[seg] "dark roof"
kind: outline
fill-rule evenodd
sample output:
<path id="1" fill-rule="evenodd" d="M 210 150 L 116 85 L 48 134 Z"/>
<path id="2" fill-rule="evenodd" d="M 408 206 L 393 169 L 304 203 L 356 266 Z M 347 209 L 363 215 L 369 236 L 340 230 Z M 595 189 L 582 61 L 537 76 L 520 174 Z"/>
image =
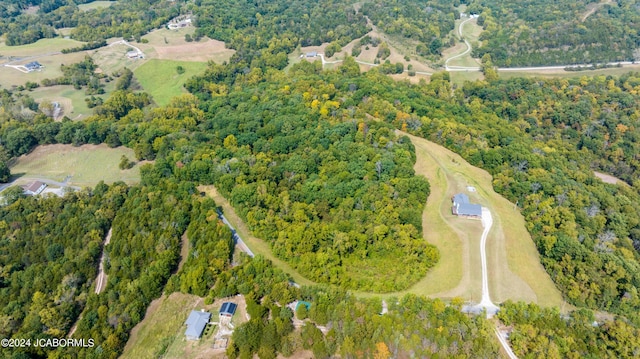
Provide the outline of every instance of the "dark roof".
<path id="1" fill-rule="evenodd" d="M 453 200 L 454 204 L 466 204 L 470 203 L 469 198 L 466 194 L 463 193 L 459 193 L 459 194 L 454 195 Z"/>
<path id="2" fill-rule="evenodd" d="M 200 337 L 205 327 L 209 322 L 211 317 L 211 313 L 207 312 L 198 311 L 192 310 L 186 322 L 187 328 L 184 335 L 191 337 Z"/>
<path id="3" fill-rule="evenodd" d="M 26 64 L 25 67 L 30 68 L 39 68 L 43 66 L 39 63 L 40 62 L 35 61 Z"/>
<path id="4" fill-rule="evenodd" d="M 460 203 L 457 209 L 457 213 L 458 215 L 479 216 L 479 218 L 482 214 L 482 208 L 480 204 Z"/>
<path id="5" fill-rule="evenodd" d="M 237 306 L 237 304 L 230 302 L 224 302 L 221 307 L 220 312 L 221 315 L 226 314 L 231 316 L 235 313 Z"/>

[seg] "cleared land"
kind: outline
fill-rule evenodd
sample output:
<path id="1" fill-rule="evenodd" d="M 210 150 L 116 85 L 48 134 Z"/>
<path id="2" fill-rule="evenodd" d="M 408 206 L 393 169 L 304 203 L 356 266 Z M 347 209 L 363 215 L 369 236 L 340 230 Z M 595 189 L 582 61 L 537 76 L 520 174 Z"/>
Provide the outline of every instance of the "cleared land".
<path id="1" fill-rule="evenodd" d="M 94 9 L 101 8 L 109 7 L 115 3 L 117 1 L 94 1 L 92 2 L 78 5 L 78 8 L 82 11 L 86 11 Z"/>
<path id="2" fill-rule="evenodd" d="M 153 59 L 148 61 L 134 71 L 134 75 L 140 84 L 148 93 L 152 95 L 155 102 L 159 105 L 165 105 L 169 103 L 172 98 L 186 92 L 183 86 L 186 81 L 195 75 L 204 71 L 207 67 L 207 63 L 164 60 Z M 178 66 L 182 66 L 184 73 L 180 74 L 176 71 Z"/>
<path id="3" fill-rule="evenodd" d="M 72 86 L 58 85 L 59 86 L 45 87 L 41 87 L 27 93 L 39 103 L 45 100 L 53 102 L 55 101 L 59 102 L 63 109 L 62 116 L 66 116 L 74 120 L 88 116 L 92 114 L 92 110 L 88 108 L 86 103 L 84 100 L 86 97 L 84 90 L 75 90 Z M 100 95 L 106 98 L 107 95 Z"/>
<path id="4" fill-rule="evenodd" d="M 203 38 L 197 42 L 193 41 L 188 43 L 185 39 L 185 35 L 193 35 L 194 27 L 188 27 L 175 30 L 163 29 L 155 30 L 142 37 L 150 42 L 146 44 L 135 44 L 144 51 L 148 58 L 154 58 L 170 60 L 201 62 L 213 61 L 217 63 L 228 61 L 235 52 L 235 50 L 226 48 L 224 42 L 207 38 Z"/>
<path id="5" fill-rule="evenodd" d="M 472 201 L 479 203 L 490 209 L 493 215 L 493 226 L 489 234 L 487 246 L 489 281 L 492 297 L 497 303 L 507 299 L 531 301 L 544 306 L 561 306 L 563 303 L 561 295 L 540 263 L 538 252 L 525 226 L 524 219 L 511 203 L 493 191 L 491 175 L 485 171 L 470 165 L 458 155 L 436 144 L 421 138 L 408 135 L 416 147 L 417 160 L 415 168 L 417 174 L 421 174 L 428 178 L 431 184 L 431 192 L 423 218 L 426 239 L 437 246 L 441 251 L 441 260 L 427 276 L 408 291 L 422 294 L 449 297 L 462 295 L 466 299 L 473 299 L 465 296 L 471 294 L 475 301 L 481 297 L 476 297 L 477 285 L 473 285 L 471 293 L 465 291 L 469 286 L 465 279 L 479 277 L 479 257 L 479 246 L 480 222 L 453 217 L 450 211 L 450 196 L 457 192 L 462 192 L 468 186 L 475 186 L 476 192 L 468 193 Z M 460 233 L 469 233 L 470 242 L 465 243 L 465 236 Z M 455 268 L 462 268 L 463 273 L 459 275 Z M 448 226 L 458 233 L 454 236 Z M 449 292 L 434 293 L 437 289 Z M 465 261 L 471 265 L 461 266 Z"/>
<path id="6" fill-rule="evenodd" d="M 32 44 L 17 46 L 8 46 L 4 43 L 0 43 L 0 65 L 23 65 L 32 61 L 37 61 L 45 66 L 42 69 L 28 73 L 22 72 L 14 68 L 5 66 L 0 66 L 0 86 L 7 88 L 14 86 L 24 85 L 27 81 L 34 82 L 39 82 L 46 78 L 54 78 L 62 75 L 60 68 L 60 64 L 68 64 L 81 61 L 86 56 L 84 52 L 65 54 L 59 53 L 62 49 L 79 46 L 83 42 L 60 38 L 55 38 L 51 39 L 42 39 Z"/>
<path id="7" fill-rule="evenodd" d="M 560 78 L 579 78 L 583 76 L 593 77 L 594 76 L 605 76 L 609 75 L 618 76 L 634 71 L 640 71 L 640 64 L 634 64 L 632 65 L 626 65 L 623 67 L 615 67 L 603 69 L 579 71 L 566 71 L 562 69 L 527 71 L 498 71 L 500 78 L 507 79 L 517 77 L 537 77 Z"/>
<path id="8" fill-rule="evenodd" d="M 77 186 L 95 186 L 101 179 L 106 183 L 112 183 L 118 181 L 123 181 L 127 183 L 135 183 L 140 182 L 139 163 L 131 169 L 121 171 L 118 166 L 122 155 L 126 155 L 130 159 L 135 159 L 134 151 L 125 147 L 111 148 L 104 144 L 98 145 L 86 145 L 75 147 L 68 145 L 57 144 L 40 146 L 27 155 L 20 156 L 11 167 L 12 174 L 29 178 L 41 178 L 61 182 L 68 176 L 71 176 L 69 184 Z"/>
<path id="9" fill-rule="evenodd" d="M 205 305 L 203 299 L 197 296 L 179 293 L 173 293 L 169 296 L 164 296 L 152 302 L 147 310 L 144 320 L 133 329 L 121 359 L 133 358 L 138 359 L 163 357 L 168 358 L 225 358 L 225 353 L 223 349 L 212 349 L 214 332 L 218 329 L 211 325 L 207 328 L 202 338 L 198 341 L 186 341 L 184 334 L 185 328 L 184 323 L 191 310 L 204 310 L 212 313 L 212 321 L 217 321 L 219 309 L 223 301 L 230 301 L 239 305 L 232 321 L 236 327 L 247 320 L 245 297 L 239 296 L 216 300 L 212 305 Z"/>
<path id="10" fill-rule="evenodd" d="M 133 49 L 129 46 L 122 44 L 115 44 L 115 45 L 103 47 L 92 52 L 92 57 L 102 72 L 109 75 L 125 67 L 134 70 L 146 61 L 143 59 L 131 59 L 127 58 L 126 54 Z M 108 43 L 114 43 L 113 38 Z M 134 42 L 133 46 L 138 46 L 138 44 Z M 145 51 L 145 56 L 149 55 Z"/>
<path id="11" fill-rule="evenodd" d="M 595 171 L 594 170 L 594 175 L 601 180 L 606 183 L 613 184 L 627 184 L 626 182 L 614 176 L 607 174 Z"/>

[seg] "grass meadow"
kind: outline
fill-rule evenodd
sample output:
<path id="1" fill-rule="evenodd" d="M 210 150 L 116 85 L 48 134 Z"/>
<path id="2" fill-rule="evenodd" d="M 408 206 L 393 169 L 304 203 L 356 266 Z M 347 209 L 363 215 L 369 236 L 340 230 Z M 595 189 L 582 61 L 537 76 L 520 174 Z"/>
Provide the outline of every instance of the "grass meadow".
<path id="1" fill-rule="evenodd" d="M 183 86 L 186 81 L 193 76 L 202 72 L 207 68 L 207 63 L 151 59 L 138 68 L 134 70 L 134 76 L 146 92 L 150 93 L 157 104 L 161 106 L 168 104 L 172 98 L 186 92 Z M 176 71 L 178 66 L 182 66 L 185 72 L 180 74 Z"/>
<path id="2" fill-rule="evenodd" d="M 101 180 L 108 184 L 118 181 L 123 181 L 127 183 L 136 183 L 140 181 L 140 163 L 128 170 L 120 170 L 119 163 L 122 155 L 126 156 L 131 160 L 135 160 L 134 151 L 126 147 L 110 148 L 106 144 L 96 145 L 85 145 L 77 147 L 66 145 L 57 144 L 55 145 L 45 145 L 36 147 L 30 154 L 19 156 L 10 167 L 13 175 L 29 178 L 42 178 L 60 182 L 64 180 L 67 176 L 71 176 L 69 184 L 77 186 L 94 186 Z"/>

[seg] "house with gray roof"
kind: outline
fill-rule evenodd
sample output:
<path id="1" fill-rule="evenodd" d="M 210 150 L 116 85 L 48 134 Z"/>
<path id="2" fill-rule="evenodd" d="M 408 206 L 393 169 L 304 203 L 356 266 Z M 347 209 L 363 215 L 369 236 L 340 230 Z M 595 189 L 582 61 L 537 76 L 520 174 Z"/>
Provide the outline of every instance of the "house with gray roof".
<path id="1" fill-rule="evenodd" d="M 211 317 L 211 313 L 208 312 L 192 310 L 188 318 L 185 323 L 187 327 L 185 334 L 187 340 L 197 340 L 201 337 L 204 330 L 206 326 L 210 321 Z"/>
<path id="2" fill-rule="evenodd" d="M 477 204 L 471 203 L 467 195 L 463 193 L 459 193 L 454 195 L 452 199 L 452 213 L 455 215 L 464 217 L 469 218 L 473 218 L 480 219 L 482 216 L 482 209 L 481 205 Z"/>

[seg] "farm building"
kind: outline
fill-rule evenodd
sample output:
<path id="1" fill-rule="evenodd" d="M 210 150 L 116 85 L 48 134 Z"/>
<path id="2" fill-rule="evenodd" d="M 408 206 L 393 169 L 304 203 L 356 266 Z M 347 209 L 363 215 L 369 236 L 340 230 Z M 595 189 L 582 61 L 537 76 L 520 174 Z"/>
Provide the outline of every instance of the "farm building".
<path id="1" fill-rule="evenodd" d="M 313 51 L 314 52 L 308 52 L 306 53 L 306 57 L 311 58 L 313 58 L 317 56 L 317 52 Z"/>
<path id="2" fill-rule="evenodd" d="M 23 66 L 30 72 L 33 71 L 38 70 L 44 67 L 43 65 L 36 61 L 32 61 L 34 62 L 30 62 Z"/>
<path id="3" fill-rule="evenodd" d="M 37 195 L 41 193 L 47 186 L 46 184 L 39 181 L 35 181 L 23 187 L 24 191 L 24 194 L 29 195 Z"/>
<path id="4" fill-rule="evenodd" d="M 144 58 L 144 55 L 141 53 L 135 50 L 130 50 L 132 51 L 128 51 L 126 55 L 128 59 L 140 59 Z"/>
<path id="5" fill-rule="evenodd" d="M 199 340 L 206 326 L 209 322 L 212 314 L 208 312 L 192 310 L 188 318 L 185 323 L 187 327 L 185 334 L 187 340 Z"/>
<path id="6" fill-rule="evenodd" d="M 236 310 L 237 306 L 237 304 L 230 302 L 224 302 L 221 307 L 219 314 L 219 319 L 221 323 L 226 323 L 230 322 L 231 318 L 232 318 Z"/>
<path id="7" fill-rule="evenodd" d="M 481 205 L 477 204 L 470 203 L 469 197 L 466 194 L 460 193 L 455 195 L 452 199 L 452 213 L 455 215 L 470 218 L 481 218 L 482 214 L 482 209 Z"/>

